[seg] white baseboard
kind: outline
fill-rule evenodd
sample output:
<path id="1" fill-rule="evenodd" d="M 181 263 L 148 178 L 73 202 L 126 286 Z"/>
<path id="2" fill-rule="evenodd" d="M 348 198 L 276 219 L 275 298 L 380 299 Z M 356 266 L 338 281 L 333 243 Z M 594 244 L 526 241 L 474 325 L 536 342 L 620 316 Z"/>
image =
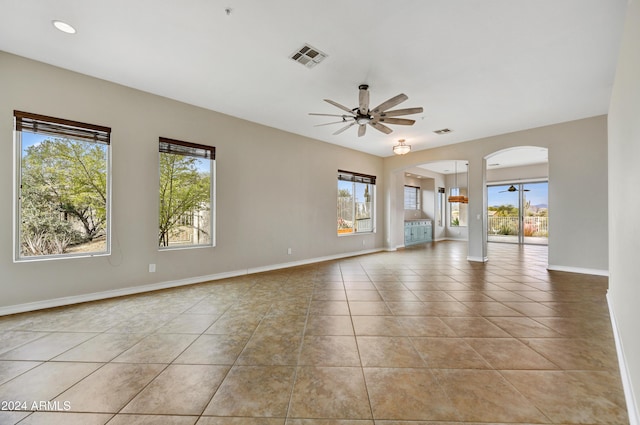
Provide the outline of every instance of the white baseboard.
<path id="1" fill-rule="evenodd" d="M 631 381 L 626 364 L 627 364 L 616 321 L 612 303 L 608 293 L 607 295 L 607 299 L 613 331 L 619 366 L 627 408 L 629 419 L 629 425 L 640 425 L 640 417 L 638 407 L 636 405 L 633 387 Z"/>
<path id="2" fill-rule="evenodd" d="M 608 270 L 596 269 L 584 268 L 574 267 L 555 265 L 548 265 L 546 270 L 557 271 L 583 274 L 585 274 L 604 276 L 608 277 L 609 275 Z"/>
<path id="3" fill-rule="evenodd" d="M 0 316 L 20 313 L 81 303 L 137 294 L 159 290 L 172 288 L 245 275 L 311 264 L 373 253 L 382 251 L 382 249 L 371 249 L 361 251 L 344 253 L 290 262 L 225 272 L 209 275 L 199 276 L 176 280 L 143 285 L 79 295 L 70 296 L 15 305 L 0 307 Z"/>
<path id="4" fill-rule="evenodd" d="M 467 261 L 478 262 L 483 262 L 483 263 L 488 261 L 488 257 L 479 257 L 467 256 Z"/>

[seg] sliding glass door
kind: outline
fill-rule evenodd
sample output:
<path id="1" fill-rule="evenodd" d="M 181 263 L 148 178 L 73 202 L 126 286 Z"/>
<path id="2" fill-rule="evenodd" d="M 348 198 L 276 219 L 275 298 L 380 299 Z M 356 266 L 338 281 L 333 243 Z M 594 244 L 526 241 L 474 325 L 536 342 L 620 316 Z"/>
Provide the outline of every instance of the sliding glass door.
<path id="1" fill-rule="evenodd" d="M 539 244 L 546 245 L 548 241 L 548 182 L 536 182 L 534 183 L 518 183 L 488 186 L 487 190 L 488 208 L 487 214 L 488 218 L 488 242 L 497 242 Z"/>

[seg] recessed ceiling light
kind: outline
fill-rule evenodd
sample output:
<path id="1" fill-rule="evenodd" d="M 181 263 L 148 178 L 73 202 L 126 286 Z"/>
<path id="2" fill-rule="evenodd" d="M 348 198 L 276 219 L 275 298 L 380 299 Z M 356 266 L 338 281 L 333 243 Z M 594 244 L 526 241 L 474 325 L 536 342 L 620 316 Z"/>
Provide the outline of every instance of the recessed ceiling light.
<path id="1" fill-rule="evenodd" d="M 70 34 L 74 34 L 76 33 L 76 29 L 74 27 L 67 23 L 62 21 L 57 20 L 52 21 L 54 27 L 63 32 Z"/>

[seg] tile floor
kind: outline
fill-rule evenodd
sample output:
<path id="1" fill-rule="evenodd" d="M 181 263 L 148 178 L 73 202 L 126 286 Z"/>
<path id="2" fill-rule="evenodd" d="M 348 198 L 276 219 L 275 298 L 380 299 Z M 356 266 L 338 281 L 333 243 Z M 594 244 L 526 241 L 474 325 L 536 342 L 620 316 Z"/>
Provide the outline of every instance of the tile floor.
<path id="1" fill-rule="evenodd" d="M 140 295 L 0 318 L 0 400 L 15 411 L 0 411 L 0 424 L 167 425 L 283 425 L 628 424 L 606 299 L 607 278 L 545 271 L 547 247 L 490 244 L 488 264 L 466 262 L 466 243 L 441 242 L 391 253 L 381 253 Z"/>

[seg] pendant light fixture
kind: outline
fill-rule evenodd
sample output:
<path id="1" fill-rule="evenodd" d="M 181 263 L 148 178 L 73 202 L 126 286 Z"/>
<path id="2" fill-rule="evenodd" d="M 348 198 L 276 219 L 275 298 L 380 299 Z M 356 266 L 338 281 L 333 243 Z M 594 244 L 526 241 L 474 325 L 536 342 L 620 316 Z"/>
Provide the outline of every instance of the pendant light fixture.
<path id="1" fill-rule="evenodd" d="M 456 190 L 457 188 L 458 194 L 456 195 L 450 195 L 448 198 L 448 202 L 453 203 L 455 203 L 464 202 L 465 198 L 464 196 L 459 195 L 459 188 L 457 182 L 457 161 L 455 161 L 454 164 L 455 172 L 454 183 Z"/>
<path id="2" fill-rule="evenodd" d="M 405 139 L 401 139 L 398 141 L 398 145 L 393 146 L 393 150 L 394 154 L 399 155 L 404 155 L 410 152 L 411 148 L 411 146 L 405 144 Z"/>

